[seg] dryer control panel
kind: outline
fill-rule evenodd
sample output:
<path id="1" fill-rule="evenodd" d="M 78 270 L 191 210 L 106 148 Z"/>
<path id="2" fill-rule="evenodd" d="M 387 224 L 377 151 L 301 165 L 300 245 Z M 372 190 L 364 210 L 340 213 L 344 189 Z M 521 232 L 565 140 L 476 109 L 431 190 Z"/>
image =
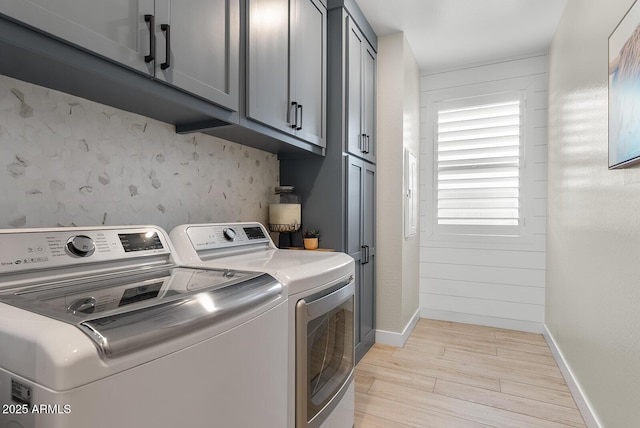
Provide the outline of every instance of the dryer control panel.
<path id="1" fill-rule="evenodd" d="M 239 223 L 222 223 L 186 224 L 175 227 L 169 235 L 176 254 L 179 259 L 178 263 L 186 265 L 197 264 L 205 261 L 238 254 L 243 254 L 254 251 L 259 252 L 271 250 L 277 248 L 273 243 L 266 228 L 262 224 L 255 222 L 241 222 Z"/>
<path id="2" fill-rule="evenodd" d="M 268 246 L 273 244 L 265 228 L 260 223 L 232 223 L 228 224 L 189 225 L 185 231 L 193 247 L 197 252 L 237 247 L 249 245 Z"/>

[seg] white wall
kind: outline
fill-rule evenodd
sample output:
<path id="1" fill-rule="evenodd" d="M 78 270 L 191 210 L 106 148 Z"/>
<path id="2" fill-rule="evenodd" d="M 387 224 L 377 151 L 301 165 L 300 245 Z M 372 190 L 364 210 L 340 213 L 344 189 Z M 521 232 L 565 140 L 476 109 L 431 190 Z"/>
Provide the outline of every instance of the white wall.
<path id="1" fill-rule="evenodd" d="M 546 54 L 514 60 L 421 76 L 421 162 L 420 301 L 422 317 L 541 332 L 544 319 L 545 279 L 546 179 L 548 67 Z M 474 95 L 474 91 L 490 89 L 494 93 L 523 85 L 528 87 L 526 109 L 532 114 L 526 123 L 525 146 L 525 167 L 522 181 L 526 236 L 521 239 L 485 239 L 458 237 L 454 238 L 438 236 L 434 231 L 434 158 L 432 108 L 434 101 L 450 95 L 465 96 Z"/>
<path id="2" fill-rule="evenodd" d="M 0 228 L 139 224 L 156 224 L 168 230 L 181 223 L 250 220 L 267 221 L 269 199 L 278 180 L 278 162 L 275 155 L 201 134 L 177 135 L 171 125 L 0 75 Z"/>
<path id="3" fill-rule="evenodd" d="M 607 167 L 608 143 L 607 87 L 608 83 L 608 37 L 634 1 L 630 0 L 569 0 L 550 50 L 549 158 L 546 325 L 602 425 L 608 427 L 638 427 L 640 421 L 640 167 L 609 171 Z"/>
<path id="4" fill-rule="evenodd" d="M 403 33 L 396 33 L 378 38 L 377 79 L 377 132 L 376 181 L 377 185 L 376 236 L 376 342 L 401 346 L 411 330 L 411 324 L 418 311 L 418 236 L 405 239 L 403 221 L 404 150 L 408 148 L 418 155 L 419 146 L 418 69 L 415 59 Z"/>

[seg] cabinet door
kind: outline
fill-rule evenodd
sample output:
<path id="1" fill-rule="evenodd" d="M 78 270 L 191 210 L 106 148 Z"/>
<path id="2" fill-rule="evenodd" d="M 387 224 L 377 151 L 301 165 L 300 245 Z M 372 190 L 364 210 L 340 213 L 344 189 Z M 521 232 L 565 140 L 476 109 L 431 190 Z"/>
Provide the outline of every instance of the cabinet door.
<path id="1" fill-rule="evenodd" d="M 364 133 L 362 123 L 363 116 L 362 107 L 363 90 L 362 83 L 363 67 L 362 63 L 363 57 L 362 53 L 363 45 L 366 42 L 361 34 L 349 17 L 346 21 L 347 28 L 346 31 L 348 35 L 347 44 L 347 87 L 346 98 L 347 110 L 347 125 L 346 129 L 347 133 L 347 150 L 351 153 L 362 156 L 362 146 L 364 137 Z"/>
<path id="2" fill-rule="evenodd" d="M 347 156 L 347 253 L 356 260 L 356 324 L 355 328 L 356 360 L 361 358 L 373 344 L 375 340 L 375 166 L 354 156 Z"/>
<path id="3" fill-rule="evenodd" d="M 365 251 L 363 251 L 362 240 L 363 231 L 362 224 L 363 209 L 362 198 L 364 171 L 364 165 L 362 160 L 352 156 L 347 156 L 346 160 L 347 172 L 347 196 L 346 213 L 347 217 L 346 226 L 347 239 L 346 240 L 346 251 L 355 261 L 356 298 L 354 319 L 355 327 L 355 333 L 354 342 L 356 350 L 356 361 L 359 359 L 362 339 L 361 334 L 361 314 L 367 310 L 362 307 L 363 298 L 362 297 L 362 271 L 361 264 L 364 260 Z"/>
<path id="4" fill-rule="evenodd" d="M 186 1 L 166 0 L 156 2 L 156 46 L 155 77 L 235 111 L 238 107 L 239 97 L 238 91 L 239 79 L 239 0 L 192 0 Z"/>
<path id="5" fill-rule="evenodd" d="M 290 112 L 289 93 L 289 0 L 248 0 L 248 16 L 247 79 L 247 117 L 280 130 L 290 131 L 288 117 Z"/>
<path id="6" fill-rule="evenodd" d="M 327 25 L 326 18 L 327 14 L 326 9 L 319 0 L 292 0 L 291 33 L 290 39 L 291 47 L 291 67 L 290 71 L 291 89 L 291 102 L 294 103 L 293 121 L 296 136 L 311 143 L 325 147 L 326 77 L 326 31 Z"/>
<path id="7" fill-rule="evenodd" d="M 363 201 L 362 197 L 364 173 L 364 164 L 362 160 L 352 156 L 347 156 L 347 197 L 346 212 L 347 216 L 346 227 L 347 231 L 346 248 L 346 252 L 358 262 L 362 259 L 363 251 L 363 230 L 362 226 L 363 210 Z"/>
<path id="8" fill-rule="evenodd" d="M 375 233 L 376 223 L 375 219 L 376 201 L 375 195 L 376 191 L 376 182 L 375 177 L 376 169 L 375 165 L 365 162 L 363 164 L 363 188 L 362 192 L 363 202 L 362 214 L 363 232 L 362 241 L 364 245 L 369 247 L 369 252 L 372 256 L 375 252 Z"/>
<path id="9" fill-rule="evenodd" d="M 363 246 L 365 246 L 365 258 L 361 263 L 362 267 L 361 278 L 361 290 L 360 335 L 362 344 L 359 353 L 363 354 L 372 346 L 375 341 L 375 222 L 375 166 L 364 161 L 363 166 L 362 212 Z"/>
<path id="10" fill-rule="evenodd" d="M 359 361 L 373 345 L 375 342 L 375 256 L 370 256 L 367 262 L 361 265 L 360 269 L 359 304 L 360 311 L 357 325 L 359 330 L 358 335 L 360 339 L 356 351 L 356 361 Z"/>
<path id="11" fill-rule="evenodd" d="M 112 0 L 108 1 L 92 0 L 3 0 L 0 12 L 6 15 L 80 47 L 145 73 L 153 73 L 153 61 L 145 62 L 145 56 L 150 55 L 150 24 L 145 21 L 145 15 L 154 15 L 154 0 Z"/>
<path id="12" fill-rule="evenodd" d="M 376 125 L 375 121 L 376 111 L 375 107 L 376 103 L 375 95 L 376 93 L 376 52 L 365 41 L 363 53 L 363 132 L 366 136 L 366 141 L 365 158 L 371 162 L 375 162 L 376 156 L 376 139 L 375 135 L 376 131 Z"/>
<path id="13" fill-rule="evenodd" d="M 347 107 L 347 126 L 346 145 L 348 151 L 371 162 L 375 162 L 376 150 L 375 125 L 376 53 L 356 26 L 347 18 L 347 85 L 346 101 Z"/>

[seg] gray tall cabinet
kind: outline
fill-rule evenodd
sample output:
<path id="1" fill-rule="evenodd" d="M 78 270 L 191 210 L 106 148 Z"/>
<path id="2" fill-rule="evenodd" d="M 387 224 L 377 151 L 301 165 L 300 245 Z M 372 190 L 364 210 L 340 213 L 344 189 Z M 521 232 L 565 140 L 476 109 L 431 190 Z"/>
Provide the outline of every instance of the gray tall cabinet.
<path id="1" fill-rule="evenodd" d="M 377 37 L 353 0 L 328 0 L 327 62 L 327 130 L 326 153 L 325 158 L 299 159 L 280 158 L 281 183 L 295 186 L 302 199 L 302 216 L 303 228 L 316 228 L 320 230 L 320 247 L 331 248 L 348 253 L 356 260 L 356 323 L 355 327 L 356 361 L 360 360 L 375 341 L 375 237 L 376 173 L 375 158 L 376 148 L 375 125 L 375 82 Z"/>

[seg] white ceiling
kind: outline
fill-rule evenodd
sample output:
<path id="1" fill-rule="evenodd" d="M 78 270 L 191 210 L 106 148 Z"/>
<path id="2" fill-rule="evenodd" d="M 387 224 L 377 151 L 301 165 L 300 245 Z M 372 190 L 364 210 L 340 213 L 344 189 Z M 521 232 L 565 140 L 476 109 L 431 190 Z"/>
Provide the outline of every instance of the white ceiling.
<path id="1" fill-rule="evenodd" d="M 546 52 L 551 42 L 567 0 L 384 0 L 356 0 L 378 36 L 382 36 L 403 30 L 412 49 L 422 73 L 428 73 L 462 66 L 512 58 L 535 53 Z"/>

